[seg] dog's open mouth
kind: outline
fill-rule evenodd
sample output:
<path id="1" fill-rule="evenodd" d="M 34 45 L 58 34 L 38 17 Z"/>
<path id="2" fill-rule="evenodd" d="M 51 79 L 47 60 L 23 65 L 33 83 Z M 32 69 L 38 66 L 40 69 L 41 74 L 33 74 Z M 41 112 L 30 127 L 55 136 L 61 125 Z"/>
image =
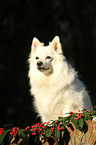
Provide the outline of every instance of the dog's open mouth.
<path id="1" fill-rule="evenodd" d="M 47 68 L 42 67 L 38 67 L 36 68 L 40 71 L 45 71 L 49 69 L 49 67 Z"/>

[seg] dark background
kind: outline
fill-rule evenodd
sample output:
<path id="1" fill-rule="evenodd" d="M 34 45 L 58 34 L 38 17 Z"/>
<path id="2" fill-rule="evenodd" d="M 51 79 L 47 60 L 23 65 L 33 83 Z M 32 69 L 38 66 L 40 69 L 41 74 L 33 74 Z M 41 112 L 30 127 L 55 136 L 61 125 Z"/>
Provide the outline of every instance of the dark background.
<path id="1" fill-rule="evenodd" d="M 35 0 L 2 0 L 0 3 L 0 126 L 3 126 L 5 124 L 10 124 L 16 126 L 24 127 L 28 125 L 31 125 L 41 120 L 37 119 L 32 106 L 32 98 L 29 92 L 30 87 L 28 77 L 28 65 L 27 60 L 30 52 L 30 48 L 33 37 L 37 37 L 41 42 L 45 42 L 46 46 L 57 34 L 60 38 L 64 52 L 64 54 L 69 61 L 75 68 L 79 73 L 79 77 L 85 83 L 92 100 L 93 106 L 96 104 L 96 43 L 96 0 Z"/>

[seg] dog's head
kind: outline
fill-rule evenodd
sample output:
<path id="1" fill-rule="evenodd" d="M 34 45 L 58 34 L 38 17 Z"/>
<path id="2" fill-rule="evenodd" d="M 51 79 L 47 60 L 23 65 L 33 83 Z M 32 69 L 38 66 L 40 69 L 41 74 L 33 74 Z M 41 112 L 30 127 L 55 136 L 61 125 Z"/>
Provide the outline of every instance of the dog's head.
<path id="1" fill-rule="evenodd" d="M 44 46 L 44 44 L 40 42 L 37 38 L 33 38 L 31 49 L 31 53 L 30 58 L 32 58 L 32 62 L 33 61 L 35 62 L 35 66 L 38 70 L 46 75 L 48 75 L 52 74 L 54 70 L 53 66 L 56 64 L 60 56 L 64 56 L 60 54 L 62 54 L 61 44 L 58 36 L 56 36 L 52 41 L 51 43 L 50 41 L 48 46 Z M 59 57 L 57 57 L 58 55 Z"/>

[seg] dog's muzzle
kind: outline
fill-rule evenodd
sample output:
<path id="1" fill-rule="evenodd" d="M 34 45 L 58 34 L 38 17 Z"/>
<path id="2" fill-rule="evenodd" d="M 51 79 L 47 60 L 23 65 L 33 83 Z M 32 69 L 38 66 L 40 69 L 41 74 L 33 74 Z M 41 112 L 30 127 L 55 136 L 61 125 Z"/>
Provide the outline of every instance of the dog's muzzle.
<path id="1" fill-rule="evenodd" d="M 37 64 L 37 69 L 40 71 L 48 70 L 50 68 L 48 67 L 46 68 L 43 63 L 42 61 L 38 61 Z"/>

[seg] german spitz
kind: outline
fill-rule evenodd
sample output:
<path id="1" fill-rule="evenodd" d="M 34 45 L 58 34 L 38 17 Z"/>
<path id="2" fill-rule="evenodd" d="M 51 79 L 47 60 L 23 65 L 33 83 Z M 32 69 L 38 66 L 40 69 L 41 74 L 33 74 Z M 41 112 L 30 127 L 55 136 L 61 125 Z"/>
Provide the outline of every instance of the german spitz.
<path id="1" fill-rule="evenodd" d="M 29 74 L 31 89 L 31 94 L 34 95 L 34 105 L 36 110 L 41 117 L 42 121 L 44 122 L 58 119 L 58 117 L 60 117 L 64 116 L 71 111 L 76 112 L 78 112 L 78 110 L 82 110 L 83 107 L 89 110 L 89 109 L 92 110 L 92 106 L 90 98 L 83 83 L 79 80 L 77 74 L 74 69 L 67 61 L 64 55 L 63 54 L 61 45 L 60 40 L 58 36 L 56 36 L 49 44 L 48 46 L 44 46 L 44 44 L 40 42 L 37 38 L 34 37 L 32 43 L 30 57 L 28 61 L 29 61 Z M 91 105 L 90 109 L 89 105 Z"/>

